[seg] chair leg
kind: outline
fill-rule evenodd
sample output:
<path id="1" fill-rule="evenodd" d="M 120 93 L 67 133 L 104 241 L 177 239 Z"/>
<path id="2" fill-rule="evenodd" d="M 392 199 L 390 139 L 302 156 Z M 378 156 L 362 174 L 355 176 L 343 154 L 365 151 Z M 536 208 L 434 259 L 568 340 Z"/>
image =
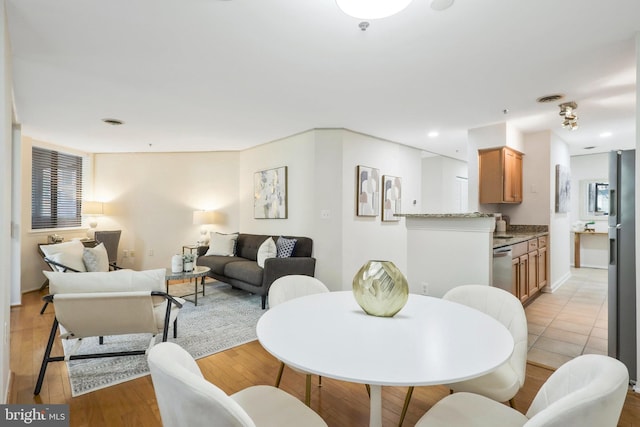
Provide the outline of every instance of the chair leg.
<path id="1" fill-rule="evenodd" d="M 173 335 L 174 339 L 177 338 L 177 317 L 174 321 L 173 328 Z"/>
<path id="2" fill-rule="evenodd" d="M 34 395 L 39 395 L 46 371 L 47 366 L 50 360 L 50 356 L 52 348 L 55 338 L 58 326 L 57 318 L 54 319 L 52 327 L 46 348 L 43 358 L 42 364 L 34 391 Z"/>
<path id="3" fill-rule="evenodd" d="M 414 388 L 412 385 L 408 390 L 405 399 L 398 426 L 401 427 L 405 418 L 412 395 Z"/>
<path id="4" fill-rule="evenodd" d="M 509 399 L 509 403 L 511 407 L 511 408 L 516 409 L 515 406 L 515 402 L 514 398 L 510 398 L 512 399 Z"/>
<path id="5" fill-rule="evenodd" d="M 311 397 L 310 399 L 311 389 L 311 374 L 307 374 L 306 377 L 305 397 L 305 404 L 309 407 L 310 407 L 310 403 Z"/>
<path id="6" fill-rule="evenodd" d="M 319 376 L 318 379 L 318 386 L 321 387 L 322 387 L 322 376 Z"/>
<path id="7" fill-rule="evenodd" d="M 278 388 L 280 384 L 283 373 L 283 371 L 285 366 L 284 362 L 281 362 L 276 381 L 275 386 L 276 387 Z"/>
<path id="8" fill-rule="evenodd" d="M 45 311 L 48 305 L 48 302 L 45 302 L 40 312 L 40 315 L 42 315 Z"/>
<path id="9" fill-rule="evenodd" d="M 371 391 L 370 386 L 369 384 L 365 384 L 366 390 L 369 397 L 371 396 Z"/>
<path id="10" fill-rule="evenodd" d="M 104 338 L 105 337 L 101 336 L 99 338 L 99 344 L 102 345 L 104 344 Z"/>

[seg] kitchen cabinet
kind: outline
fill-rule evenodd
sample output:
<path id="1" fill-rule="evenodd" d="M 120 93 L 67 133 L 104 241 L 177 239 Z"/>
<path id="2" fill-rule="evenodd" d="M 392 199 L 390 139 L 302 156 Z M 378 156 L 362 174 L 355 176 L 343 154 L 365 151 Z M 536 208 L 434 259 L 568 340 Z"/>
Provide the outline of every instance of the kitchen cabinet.
<path id="1" fill-rule="evenodd" d="M 547 284 L 548 272 L 548 263 L 547 236 L 530 239 L 527 241 L 512 245 L 512 292 L 523 304 L 533 297 Z"/>
<path id="2" fill-rule="evenodd" d="M 523 154 L 508 147 L 479 150 L 479 203 L 483 204 L 490 203 L 522 203 L 522 174 Z"/>

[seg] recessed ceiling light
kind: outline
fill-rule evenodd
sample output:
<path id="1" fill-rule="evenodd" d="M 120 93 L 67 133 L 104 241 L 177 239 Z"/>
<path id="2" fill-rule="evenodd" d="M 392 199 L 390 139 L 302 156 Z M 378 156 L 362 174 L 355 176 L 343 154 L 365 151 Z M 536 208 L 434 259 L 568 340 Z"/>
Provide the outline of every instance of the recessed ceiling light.
<path id="1" fill-rule="evenodd" d="M 608 132 L 608 131 L 606 132 L 602 132 L 599 136 L 602 138 L 607 138 L 612 136 L 612 132 Z"/>
<path id="2" fill-rule="evenodd" d="M 124 123 L 124 122 L 118 119 L 110 118 L 105 118 L 101 120 L 104 122 L 104 123 L 116 126 L 125 124 Z"/>
<path id="3" fill-rule="evenodd" d="M 431 138 L 435 138 L 435 137 L 439 136 L 439 132 L 435 131 L 431 131 L 426 135 Z"/>

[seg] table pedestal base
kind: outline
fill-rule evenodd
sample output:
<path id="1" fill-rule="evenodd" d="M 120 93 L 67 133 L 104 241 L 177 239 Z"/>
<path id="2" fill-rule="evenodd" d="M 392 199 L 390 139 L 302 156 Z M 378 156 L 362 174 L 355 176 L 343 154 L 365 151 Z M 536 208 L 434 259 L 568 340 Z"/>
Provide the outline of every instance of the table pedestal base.
<path id="1" fill-rule="evenodd" d="M 379 385 L 370 385 L 370 427 L 382 427 L 382 395 L 381 391 L 382 387 Z"/>

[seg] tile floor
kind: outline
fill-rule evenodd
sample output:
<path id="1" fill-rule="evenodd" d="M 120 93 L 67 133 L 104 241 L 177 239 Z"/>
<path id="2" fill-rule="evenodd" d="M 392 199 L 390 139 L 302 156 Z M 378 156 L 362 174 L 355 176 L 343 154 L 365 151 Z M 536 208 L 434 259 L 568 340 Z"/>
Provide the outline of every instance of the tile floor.
<path id="1" fill-rule="evenodd" d="M 607 270 L 584 268 L 575 269 L 571 268 L 571 278 L 553 293 L 543 293 L 525 308 L 528 323 L 529 343 L 528 360 L 540 364 L 554 368 L 579 355 L 588 353 L 607 354 Z"/>

